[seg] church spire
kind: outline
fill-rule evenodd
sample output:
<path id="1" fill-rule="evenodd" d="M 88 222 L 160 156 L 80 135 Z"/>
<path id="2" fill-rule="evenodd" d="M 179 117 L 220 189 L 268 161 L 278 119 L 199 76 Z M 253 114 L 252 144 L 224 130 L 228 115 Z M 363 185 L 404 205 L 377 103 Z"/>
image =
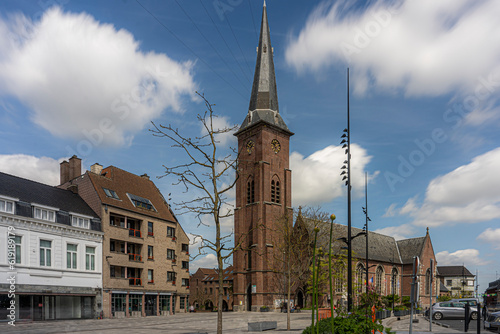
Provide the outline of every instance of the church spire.
<path id="1" fill-rule="evenodd" d="M 257 109 L 267 109 L 279 112 L 274 66 L 273 57 L 273 50 L 271 44 L 270 33 L 267 16 L 267 11 L 265 1 L 264 3 L 259 42 L 257 52 L 257 59 L 251 96 L 249 108 L 249 111 L 253 111 Z"/>
<path id="2" fill-rule="evenodd" d="M 260 34 L 257 52 L 257 58 L 253 83 L 248 113 L 239 130 L 235 135 L 258 123 L 263 122 L 285 131 L 292 135 L 279 113 L 277 90 L 273 57 L 273 49 L 271 43 L 267 14 L 267 7 L 264 1 Z"/>

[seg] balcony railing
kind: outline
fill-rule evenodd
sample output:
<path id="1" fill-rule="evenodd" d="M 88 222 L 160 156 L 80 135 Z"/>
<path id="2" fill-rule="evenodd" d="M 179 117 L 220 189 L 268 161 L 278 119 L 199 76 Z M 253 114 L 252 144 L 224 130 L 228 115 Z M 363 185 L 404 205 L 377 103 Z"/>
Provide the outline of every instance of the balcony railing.
<path id="1" fill-rule="evenodd" d="M 129 285 L 134 286 L 142 286 L 142 283 L 141 278 L 136 278 L 132 277 L 127 279 L 129 279 Z"/>
<path id="2" fill-rule="evenodd" d="M 129 228 L 129 236 L 139 237 L 140 239 L 141 235 L 141 231 L 135 229 Z"/>
<path id="3" fill-rule="evenodd" d="M 132 261 L 142 261 L 142 256 L 139 254 L 135 254 L 129 253 L 129 260 Z"/>

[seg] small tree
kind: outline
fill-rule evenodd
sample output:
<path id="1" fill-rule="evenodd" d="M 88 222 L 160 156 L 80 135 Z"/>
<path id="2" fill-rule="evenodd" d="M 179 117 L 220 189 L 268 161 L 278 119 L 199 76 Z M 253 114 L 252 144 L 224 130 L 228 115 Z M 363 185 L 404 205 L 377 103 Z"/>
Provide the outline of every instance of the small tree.
<path id="1" fill-rule="evenodd" d="M 203 131 L 201 135 L 194 138 L 186 137 L 177 129 L 170 125 L 166 126 L 153 124 L 153 129 L 150 130 L 154 136 L 166 138 L 173 142 L 172 147 L 179 149 L 185 154 L 186 162 L 173 167 L 164 165 L 165 171 L 163 177 L 172 176 L 178 179 L 173 185 L 183 185 L 187 191 L 192 188 L 197 190 L 198 194 L 191 199 L 176 204 L 181 210 L 180 214 L 189 213 L 194 213 L 199 220 L 199 224 L 207 225 L 201 218 L 209 216 L 213 222 L 215 230 L 215 239 L 209 239 L 202 235 L 195 235 L 201 242 L 198 255 L 205 254 L 207 250 L 216 253 L 218 273 L 218 308 L 217 333 L 222 334 L 223 275 L 224 263 L 242 243 L 244 237 L 235 241 L 235 247 L 228 246 L 232 233 L 222 236 L 221 225 L 220 221 L 233 215 L 233 211 L 228 206 L 227 194 L 235 186 L 238 175 L 236 170 L 237 164 L 237 151 L 231 148 L 229 153 L 221 154 L 222 149 L 219 145 L 218 137 L 234 131 L 237 126 L 218 128 L 214 123 L 215 116 L 212 105 L 203 95 L 196 92 L 205 103 L 206 111 L 202 114 L 197 114 L 197 120 L 201 123 Z"/>

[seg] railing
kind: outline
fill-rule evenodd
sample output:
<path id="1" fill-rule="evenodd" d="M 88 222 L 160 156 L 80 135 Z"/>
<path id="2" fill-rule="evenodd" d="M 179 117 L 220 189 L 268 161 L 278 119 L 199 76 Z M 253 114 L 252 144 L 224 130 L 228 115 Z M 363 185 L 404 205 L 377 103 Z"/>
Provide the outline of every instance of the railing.
<path id="1" fill-rule="evenodd" d="M 141 278 L 136 278 L 132 277 L 127 279 L 129 279 L 129 285 L 136 286 L 141 286 L 142 284 Z"/>
<path id="2" fill-rule="evenodd" d="M 148 232 L 148 236 L 154 236 L 154 233 L 149 231 Z"/>
<path id="3" fill-rule="evenodd" d="M 129 228 L 129 236 L 139 237 L 140 239 L 141 235 L 141 231 L 135 229 Z"/>
<path id="4" fill-rule="evenodd" d="M 142 256 L 139 254 L 137 254 L 129 253 L 129 260 L 132 261 L 142 261 Z"/>

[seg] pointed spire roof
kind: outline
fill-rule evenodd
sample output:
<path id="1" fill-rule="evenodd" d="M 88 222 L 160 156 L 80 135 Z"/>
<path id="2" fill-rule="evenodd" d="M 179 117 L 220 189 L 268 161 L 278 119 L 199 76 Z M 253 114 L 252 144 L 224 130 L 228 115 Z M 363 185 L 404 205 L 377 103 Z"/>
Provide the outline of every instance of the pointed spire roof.
<path id="1" fill-rule="evenodd" d="M 292 135 L 287 126 L 279 114 L 277 91 L 273 57 L 273 49 L 271 45 L 270 32 L 267 16 L 266 2 L 264 1 L 260 34 L 259 43 L 257 50 L 257 58 L 251 96 L 248 113 L 239 130 L 236 134 L 257 123 L 264 122 L 284 130 Z"/>

